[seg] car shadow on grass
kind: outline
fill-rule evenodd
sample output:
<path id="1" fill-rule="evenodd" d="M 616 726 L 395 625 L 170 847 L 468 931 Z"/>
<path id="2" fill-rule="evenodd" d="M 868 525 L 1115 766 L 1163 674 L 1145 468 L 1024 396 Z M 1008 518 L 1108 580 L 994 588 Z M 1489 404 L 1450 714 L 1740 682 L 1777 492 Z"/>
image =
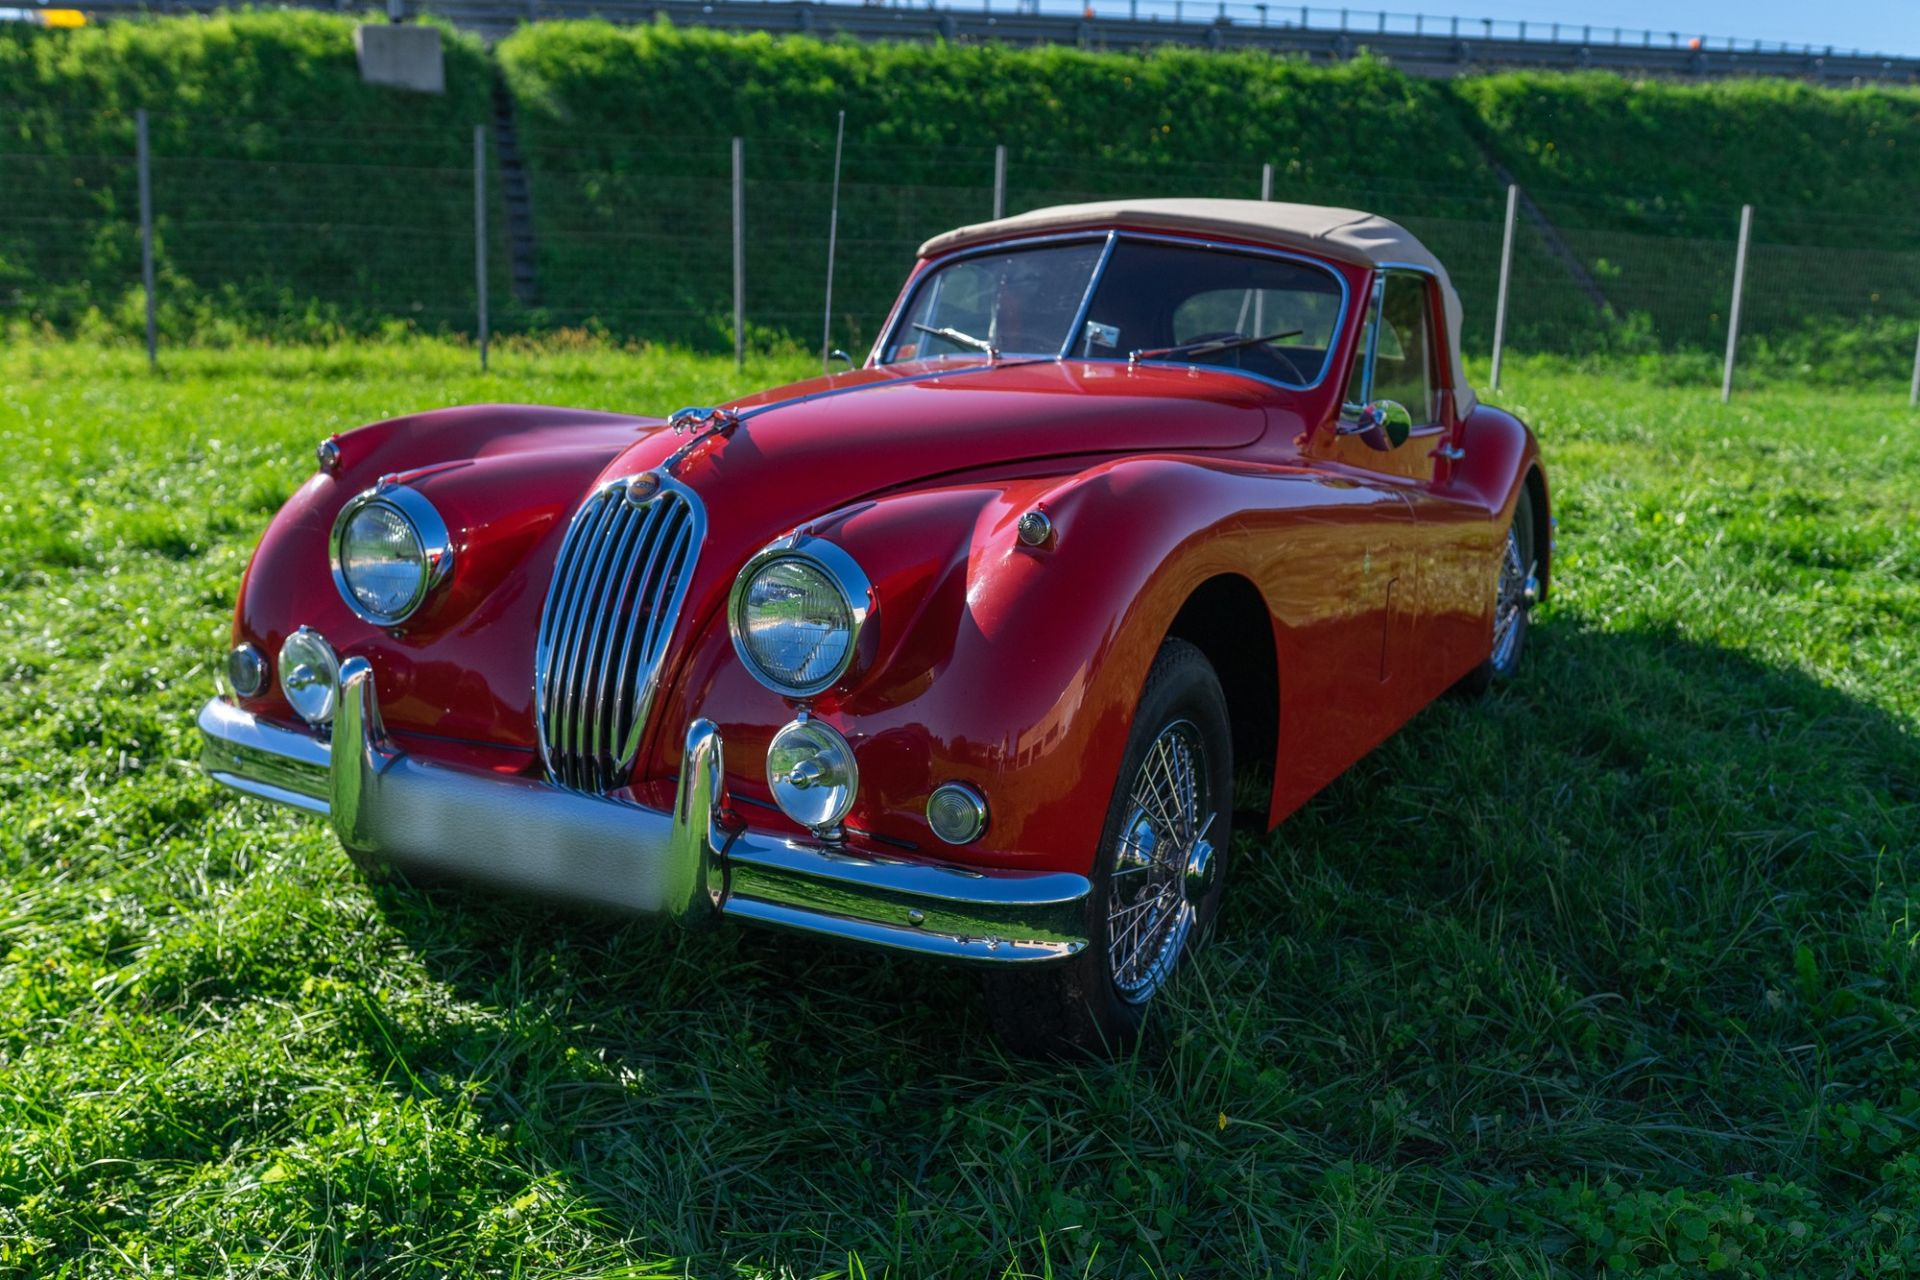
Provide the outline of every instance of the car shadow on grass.
<path id="1" fill-rule="evenodd" d="M 1269 837 L 1240 835 L 1220 935 L 1168 998 L 1149 1046 L 1113 1066 L 1012 1062 L 992 1044 L 970 973 L 731 927 L 699 935 L 516 904 L 488 894 L 379 887 L 380 907 L 436 978 L 482 1015 L 400 1047 L 414 1078 L 471 1081 L 519 1158 L 649 1250 L 706 1260 L 775 1260 L 798 1269 L 844 1265 L 846 1249 L 915 1274 L 1133 1257 L 1166 1271 L 1239 1274 L 1251 1255 L 1302 1261 L 1438 1253 L 1453 1261 L 1531 1247 L 1544 1228 L 1528 1198 L 1585 1179 L 1696 1188 L 1761 1170 L 1826 1197 L 1864 1196 L 1920 1104 L 1900 1101 L 1918 1060 L 1908 887 L 1920 870 L 1920 750 L 1910 723 L 1799 672 L 1667 632 L 1602 630 L 1543 614 L 1521 677 L 1481 701 L 1438 703 Z M 1849 1138 L 1835 1109 L 1865 1103 L 1891 1138 Z"/>

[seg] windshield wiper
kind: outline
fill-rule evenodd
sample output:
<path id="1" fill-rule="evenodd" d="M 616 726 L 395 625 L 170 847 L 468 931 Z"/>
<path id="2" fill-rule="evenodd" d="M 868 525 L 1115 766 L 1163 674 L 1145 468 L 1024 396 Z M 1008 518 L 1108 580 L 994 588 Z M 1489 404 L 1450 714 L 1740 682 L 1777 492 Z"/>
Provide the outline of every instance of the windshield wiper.
<path id="1" fill-rule="evenodd" d="M 918 322 L 912 322 L 912 328 L 947 341 L 982 352 L 988 356 L 990 360 L 999 360 L 1000 352 L 991 342 L 951 327 L 934 327 Z"/>
<path id="2" fill-rule="evenodd" d="M 1162 348 L 1136 349 L 1129 354 L 1129 364 L 1143 360 L 1185 355 L 1206 355 L 1279 341 L 1283 339 L 1301 336 L 1304 330 L 1296 329 L 1257 337 L 1240 336 L 1192 342 Z"/>

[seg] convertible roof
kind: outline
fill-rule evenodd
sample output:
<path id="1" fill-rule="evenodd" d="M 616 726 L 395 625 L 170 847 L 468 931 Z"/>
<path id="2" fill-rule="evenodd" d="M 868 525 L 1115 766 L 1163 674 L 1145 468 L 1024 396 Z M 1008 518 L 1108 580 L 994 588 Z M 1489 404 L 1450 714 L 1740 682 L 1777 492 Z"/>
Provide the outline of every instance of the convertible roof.
<path id="1" fill-rule="evenodd" d="M 1468 414 L 1478 401 L 1465 378 L 1460 358 L 1461 305 L 1444 266 L 1418 239 L 1397 223 L 1377 215 L 1345 208 L 1256 200 L 1161 198 L 1105 201 L 1043 208 L 946 232 L 921 245 L 921 258 L 935 257 L 959 248 L 1011 238 L 1111 227 L 1227 237 L 1306 252 L 1365 267 L 1410 266 L 1430 272 L 1440 282 L 1444 301 L 1452 363 L 1451 382 L 1459 415 Z"/>

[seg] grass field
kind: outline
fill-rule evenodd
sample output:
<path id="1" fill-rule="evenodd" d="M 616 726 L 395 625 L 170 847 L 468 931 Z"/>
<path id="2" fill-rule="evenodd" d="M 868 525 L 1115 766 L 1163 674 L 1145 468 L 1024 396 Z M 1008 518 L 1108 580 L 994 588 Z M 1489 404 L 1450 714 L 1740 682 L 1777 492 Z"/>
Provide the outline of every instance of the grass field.
<path id="1" fill-rule="evenodd" d="M 661 411 L 801 370 L 590 350 L 503 350 L 488 378 L 452 345 L 175 353 L 155 378 L 132 350 L 18 344 L 0 353 L 0 1273 L 34 1275 L 1190 1276 L 1898 1275 L 1920 1268 L 1920 500 L 1920 420 L 1895 396 L 1772 390 L 1721 408 L 1711 393 L 1516 365 L 1506 399 L 1539 428 L 1556 485 L 1561 546 L 1554 602 L 1537 617 L 1524 677 L 1482 702 L 1434 707 L 1267 841 L 1241 841 L 1221 937 L 1161 1010 L 1160 1036 L 1133 1061 L 1069 1069 L 1008 1062 L 991 1043 L 968 975 L 739 930 L 692 937 L 466 894 L 366 885 L 319 823 L 228 796 L 199 776 L 192 714 L 209 691 L 238 577 L 255 538 L 327 432 L 399 410 L 497 397 Z"/>

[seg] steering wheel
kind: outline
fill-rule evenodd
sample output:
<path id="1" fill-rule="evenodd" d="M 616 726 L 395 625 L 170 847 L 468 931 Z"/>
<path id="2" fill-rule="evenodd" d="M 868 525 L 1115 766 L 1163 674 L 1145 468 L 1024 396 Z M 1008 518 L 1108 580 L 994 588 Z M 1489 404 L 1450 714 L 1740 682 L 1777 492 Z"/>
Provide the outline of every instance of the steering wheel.
<path id="1" fill-rule="evenodd" d="M 1232 353 L 1243 357 L 1249 352 L 1256 352 L 1282 365 L 1296 383 L 1304 385 L 1309 381 L 1291 357 L 1271 344 L 1260 344 L 1240 349 Z M 1235 330 L 1207 332 L 1186 340 L 1182 345 L 1220 340 L 1232 340 L 1256 336 Z"/>

